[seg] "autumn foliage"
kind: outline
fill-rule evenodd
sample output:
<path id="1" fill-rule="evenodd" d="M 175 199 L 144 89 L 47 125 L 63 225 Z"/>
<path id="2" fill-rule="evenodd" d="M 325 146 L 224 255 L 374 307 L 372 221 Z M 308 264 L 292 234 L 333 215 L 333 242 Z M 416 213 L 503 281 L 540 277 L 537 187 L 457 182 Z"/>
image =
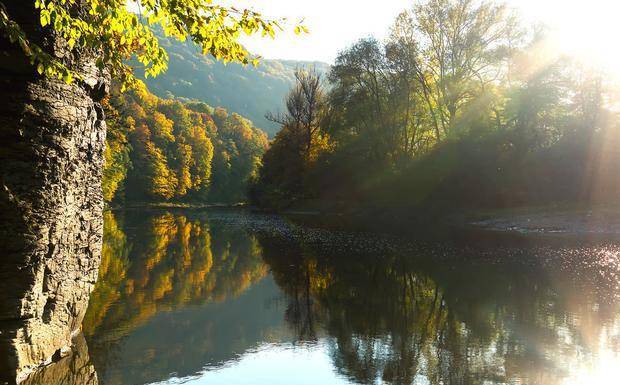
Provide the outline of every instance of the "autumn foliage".
<path id="1" fill-rule="evenodd" d="M 245 199 L 245 186 L 250 179 L 254 178 L 262 155 L 268 143 L 266 134 L 253 126 L 251 122 L 237 114 L 230 114 L 222 108 L 213 108 L 203 103 L 185 103 L 175 100 L 161 99 L 150 93 L 141 82 L 133 91 L 123 93 L 115 89 L 105 104 L 107 112 L 108 132 L 103 188 L 106 201 L 121 200 L 148 202 L 179 201 L 205 202 L 210 201 L 238 202 Z"/>

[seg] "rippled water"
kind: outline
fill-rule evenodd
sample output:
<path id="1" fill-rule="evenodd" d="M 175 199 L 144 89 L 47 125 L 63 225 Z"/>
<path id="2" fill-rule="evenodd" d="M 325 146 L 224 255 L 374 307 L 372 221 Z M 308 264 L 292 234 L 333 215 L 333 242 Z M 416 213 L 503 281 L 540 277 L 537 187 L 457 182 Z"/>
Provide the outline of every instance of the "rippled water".
<path id="1" fill-rule="evenodd" d="M 421 242 L 374 234 L 352 233 L 308 227 L 278 217 L 235 211 L 175 211 L 124 212 L 106 213 L 105 244 L 99 281 L 83 326 L 90 360 L 102 385 L 165 384 L 502 384 L 581 385 L 619 383 L 620 371 L 619 246 L 612 242 L 521 236 L 513 237 L 495 233 L 477 234 L 438 229 L 434 237 Z"/>

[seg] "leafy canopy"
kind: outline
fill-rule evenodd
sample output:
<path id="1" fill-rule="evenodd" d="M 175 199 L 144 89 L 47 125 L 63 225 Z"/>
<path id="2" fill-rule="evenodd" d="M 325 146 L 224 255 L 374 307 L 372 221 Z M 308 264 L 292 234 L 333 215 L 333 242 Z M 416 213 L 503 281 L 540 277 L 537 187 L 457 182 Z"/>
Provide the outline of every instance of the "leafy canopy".
<path id="1" fill-rule="evenodd" d="M 237 40 L 243 34 L 250 35 L 259 33 L 274 38 L 276 31 L 282 31 L 284 19 L 271 20 L 252 10 L 219 5 L 210 0 L 139 0 L 131 3 L 141 11 L 138 15 L 131 11 L 126 0 L 34 0 L 35 9 L 40 13 L 40 25 L 45 28 L 51 28 L 66 41 L 68 48 L 79 52 L 86 49 L 97 53 L 97 66 L 102 69 L 107 68 L 115 79 L 119 79 L 124 86 L 135 84 L 134 68 L 127 64 L 132 58 L 144 66 L 145 76 L 156 76 L 167 69 L 168 56 L 153 31 L 154 27 L 162 28 L 164 36 L 183 41 L 191 38 L 201 49 L 203 54 L 210 54 L 222 61 L 258 65 L 258 58 L 251 55 Z M 13 43 L 17 43 L 41 75 L 62 78 L 69 83 L 77 75 L 62 62 L 30 40 L 18 23 L 12 20 L 5 7 L 0 1 L 0 27 Z M 294 31 L 298 34 L 308 30 L 302 25 L 296 25 Z"/>

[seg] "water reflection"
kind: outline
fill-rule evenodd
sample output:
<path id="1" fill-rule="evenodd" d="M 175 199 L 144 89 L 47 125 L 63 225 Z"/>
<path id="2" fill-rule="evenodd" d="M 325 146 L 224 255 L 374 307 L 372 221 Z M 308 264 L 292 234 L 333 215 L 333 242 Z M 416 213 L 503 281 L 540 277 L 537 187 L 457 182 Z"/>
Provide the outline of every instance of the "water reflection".
<path id="1" fill-rule="evenodd" d="M 221 365 L 261 340 L 271 324 L 278 323 L 279 317 L 261 310 L 267 298 L 275 289 L 273 284 L 262 283 L 248 296 L 239 298 L 246 289 L 264 279 L 268 270 L 261 258 L 260 248 L 256 239 L 242 229 L 212 225 L 205 219 L 182 214 L 161 213 L 150 215 L 131 213 L 123 217 L 106 213 L 105 242 L 99 283 L 92 295 L 90 307 L 84 322 L 84 329 L 100 379 L 105 384 L 141 384 L 167 379 L 172 372 L 179 376 L 191 376 L 207 365 Z"/>
<path id="2" fill-rule="evenodd" d="M 387 238 L 314 230 L 272 217 L 235 212 L 145 212 L 106 213 L 104 250 L 99 279 L 83 327 L 91 359 L 78 367 L 95 367 L 100 385 L 163 383 L 227 384 L 236 383 L 261 384 L 502 384 L 565 385 L 613 383 L 620 375 L 620 309 L 618 305 L 619 248 L 613 244 L 593 244 L 567 239 L 531 243 L 528 238 L 515 241 L 492 236 L 489 242 L 477 238 L 449 236 L 449 241 L 409 244 Z M 88 384 L 76 376 L 76 381 L 64 380 L 63 384 Z M 30 384 L 55 383 L 33 379 Z"/>
<path id="3" fill-rule="evenodd" d="M 73 341 L 73 351 L 67 356 L 35 372 L 28 377 L 20 385 L 98 385 L 99 383 L 95 369 L 89 358 L 88 349 L 83 335 L 79 334 Z"/>
<path id="4" fill-rule="evenodd" d="M 213 302 L 222 302 L 243 292 L 250 286 L 267 275 L 267 268 L 262 261 L 260 249 L 256 239 L 240 229 L 212 227 L 203 219 L 190 219 L 186 216 L 167 213 L 149 216 L 131 215 L 125 225 L 132 237 L 128 239 L 112 212 L 105 214 L 104 243 L 99 283 L 92 295 L 89 310 L 84 322 L 85 333 L 90 336 L 96 331 L 113 329 L 125 331 L 131 330 L 159 312 L 168 311 L 192 304 L 203 304 Z"/>
<path id="5" fill-rule="evenodd" d="M 298 245 L 278 246 L 279 240 L 262 241 L 265 259 L 271 265 L 276 282 L 290 295 L 290 312 L 301 315 L 288 318 L 301 339 L 309 338 L 305 332 L 320 324 L 332 338 L 330 353 L 336 368 L 353 382 L 364 384 L 384 383 L 397 384 L 427 383 L 434 384 L 603 384 L 613 382 L 620 373 L 620 327 L 617 298 L 618 248 L 605 246 L 567 248 L 522 246 L 517 250 L 500 250 L 483 247 L 475 251 L 443 247 L 444 259 L 437 258 L 436 249 L 425 252 L 432 254 L 429 259 L 422 250 L 406 258 L 394 253 L 356 255 L 347 257 Z M 508 254 L 499 264 L 496 254 L 502 251 Z"/>

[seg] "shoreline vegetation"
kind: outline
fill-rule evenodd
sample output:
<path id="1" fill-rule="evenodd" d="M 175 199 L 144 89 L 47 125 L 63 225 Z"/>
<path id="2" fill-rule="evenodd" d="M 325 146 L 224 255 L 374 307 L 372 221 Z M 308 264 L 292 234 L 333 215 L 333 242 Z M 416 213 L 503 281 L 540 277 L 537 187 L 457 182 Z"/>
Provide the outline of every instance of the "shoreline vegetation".
<path id="1" fill-rule="evenodd" d="M 339 53 L 327 77 L 311 70 L 298 70 L 297 83 L 286 98 L 287 111 L 269 116 L 282 127 L 263 156 L 258 176 L 250 187 L 250 203 L 278 211 L 363 212 L 371 218 L 421 224 L 487 210 L 517 210 L 521 207 L 553 207 L 556 203 L 583 208 L 615 205 L 620 195 L 620 178 L 616 172 L 620 159 L 620 111 L 614 102 L 617 89 L 614 78 L 604 71 L 553 49 L 546 29 L 521 24 L 516 16 L 500 2 L 474 2 L 466 0 L 437 0 L 418 4 L 398 16 L 384 41 L 365 37 Z M 541 229 L 553 229 L 551 218 L 536 217 Z M 497 221 L 486 225 L 513 227 L 511 221 Z M 564 227 L 580 232 L 586 230 L 564 223 Z M 520 217 L 515 226 L 529 229 Z"/>
<path id="2" fill-rule="evenodd" d="M 294 84 L 284 101 L 285 111 L 266 114 L 265 118 L 281 129 L 272 141 L 249 120 L 220 108 L 182 98 L 166 99 L 153 95 L 144 84 L 123 95 L 114 87 L 106 105 L 110 130 L 103 187 L 108 208 L 239 208 L 304 217 L 350 218 L 351 226 L 373 224 L 379 229 L 421 228 L 433 224 L 464 225 L 493 230 L 554 234 L 617 234 L 620 230 L 615 200 L 620 194 L 620 178 L 615 176 L 615 166 L 620 160 L 620 132 L 618 111 L 611 106 L 615 88 L 605 72 L 550 49 L 546 29 L 521 25 L 513 13 L 498 1 L 476 3 L 466 0 L 439 0 L 419 4 L 397 16 L 385 42 L 365 37 L 342 51 L 331 68 L 297 68 Z M 443 52 L 435 50 L 432 42 L 442 42 Z"/>

